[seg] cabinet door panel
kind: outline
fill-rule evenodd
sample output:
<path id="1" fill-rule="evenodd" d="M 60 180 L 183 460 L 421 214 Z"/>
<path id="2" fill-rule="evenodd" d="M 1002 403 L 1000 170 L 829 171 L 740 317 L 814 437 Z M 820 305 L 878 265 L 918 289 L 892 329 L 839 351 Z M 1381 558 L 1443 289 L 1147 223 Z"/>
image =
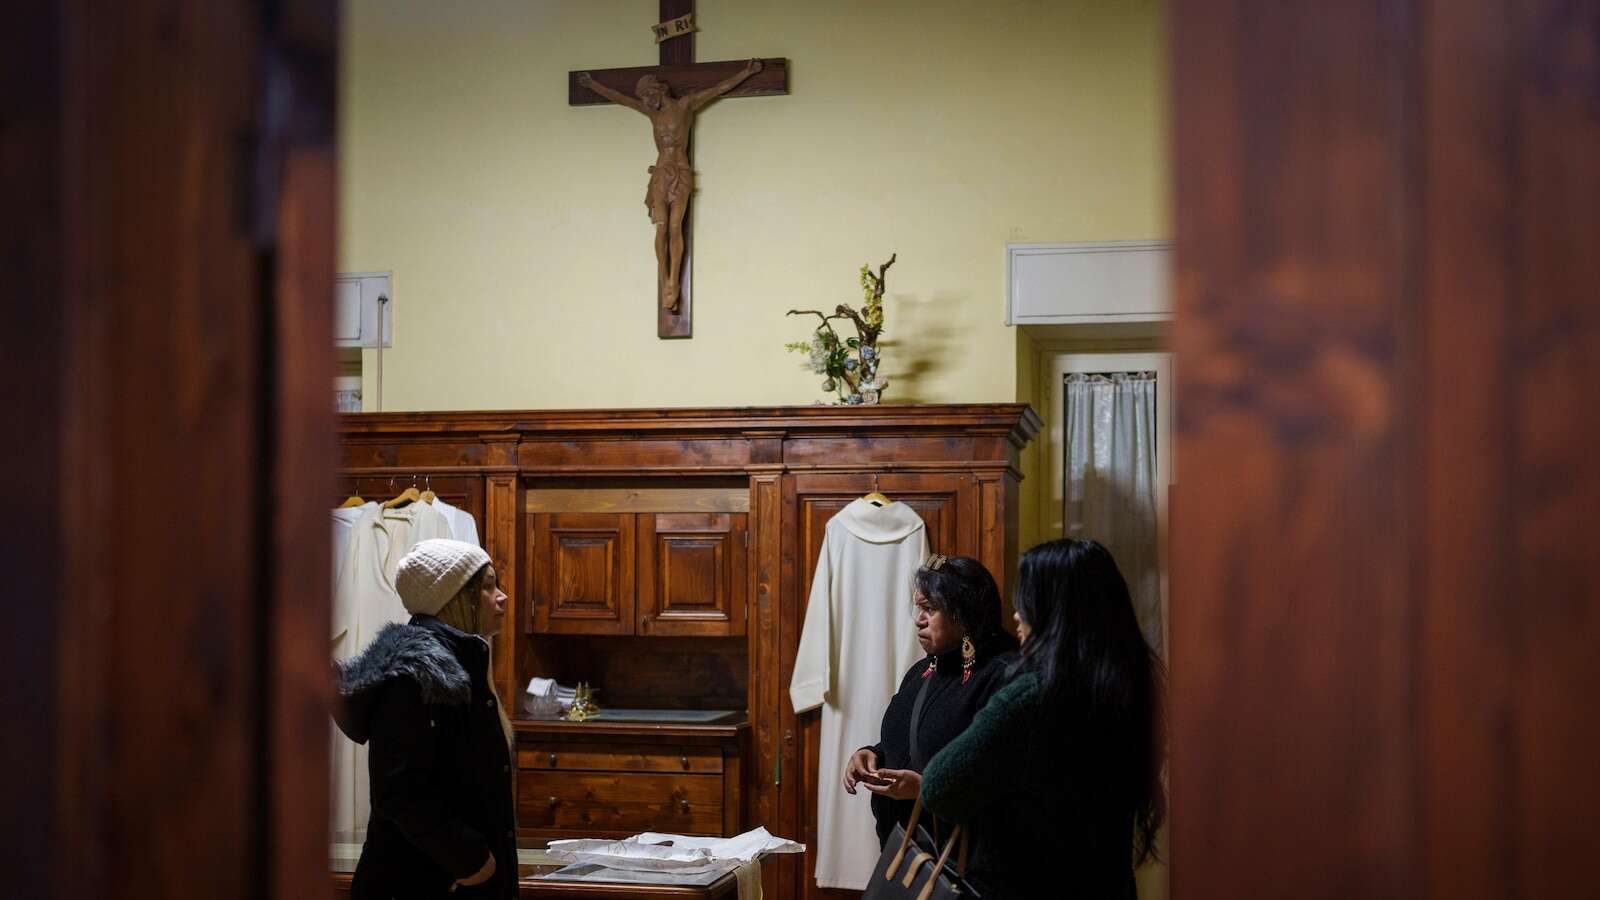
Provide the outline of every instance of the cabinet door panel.
<path id="1" fill-rule="evenodd" d="M 646 514 L 639 517 L 640 602 L 639 634 L 716 636 L 744 634 L 746 582 L 746 514 L 691 514 Z"/>
<path id="2" fill-rule="evenodd" d="M 635 600 L 635 517 L 631 515 L 585 514 L 538 514 L 533 516 L 535 563 L 531 618 L 538 633 L 632 634 L 634 630 Z"/>

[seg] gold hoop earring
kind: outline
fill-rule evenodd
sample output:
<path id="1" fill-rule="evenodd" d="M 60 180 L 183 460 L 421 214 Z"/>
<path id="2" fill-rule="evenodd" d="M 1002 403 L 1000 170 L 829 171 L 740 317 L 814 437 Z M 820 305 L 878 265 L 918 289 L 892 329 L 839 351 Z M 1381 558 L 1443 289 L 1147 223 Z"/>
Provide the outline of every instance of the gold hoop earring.
<path id="1" fill-rule="evenodd" d="M 970 636 L 963 636 L 961 644 L 963 662 L 962 665 L 963 669 L 962 684 L 967 683 L 971 676 L 976 656 L 975 646 Z"/>

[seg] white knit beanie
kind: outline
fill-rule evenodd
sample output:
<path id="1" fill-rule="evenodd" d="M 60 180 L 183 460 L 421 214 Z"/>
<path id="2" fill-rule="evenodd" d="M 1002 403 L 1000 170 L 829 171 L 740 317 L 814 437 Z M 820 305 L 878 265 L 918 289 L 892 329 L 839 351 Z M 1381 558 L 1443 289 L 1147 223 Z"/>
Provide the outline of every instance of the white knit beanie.
<path id="1" fill-rule="evenodd" d="M 431 539 L 420 542 L 402 558 L 396 570 L 395 584 L 405 609 L 413 615 L 436 615 L 491 558 L 479 547 L 463 542 L 444 539 Z"/>

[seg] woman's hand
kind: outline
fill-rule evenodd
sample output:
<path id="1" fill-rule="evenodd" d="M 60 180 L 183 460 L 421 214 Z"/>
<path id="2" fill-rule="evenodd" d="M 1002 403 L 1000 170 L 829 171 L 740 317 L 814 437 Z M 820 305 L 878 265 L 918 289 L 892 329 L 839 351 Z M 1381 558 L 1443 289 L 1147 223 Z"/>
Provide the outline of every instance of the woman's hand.
<path id="1" fill-rule="evenodd" d="M 878 769 L 875 774 L 881 783 L 863 782 L 867 790 L 874 794 L 897 800 L 915 800 L 919 794 L 921 782 L 921 774 L 915 771 L 906 769 Z"/>
<path id="2" fill-rule="evenodd" d="M 468 878 L 457 880 L 456 884 L 460 886 L 473 886 L 484 883 L 493 876 L 496 870 L 496 863 L 492 852 L 483 866 L 473 875 Z"/>
<path id="3" fill-rule="evenodd" d="M 856 794 L 856 786 L 859 782 L 877 777 L 875 752 L 867 747 L 855 752 L 848 761 L 843 777 L 843 785 L 846 792 L 852 795 Z"/>

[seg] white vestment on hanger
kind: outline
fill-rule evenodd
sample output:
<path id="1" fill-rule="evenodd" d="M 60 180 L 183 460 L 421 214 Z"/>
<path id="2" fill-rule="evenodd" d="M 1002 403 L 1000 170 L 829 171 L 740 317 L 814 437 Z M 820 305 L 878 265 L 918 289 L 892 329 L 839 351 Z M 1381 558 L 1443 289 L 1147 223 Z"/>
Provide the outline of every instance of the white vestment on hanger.
<path id="1" fill-rule="evenodd" d="M 791 699 L 797 713 L 822 706 L 815 880 L 822 887 L 858 890 L 865 888 L 880 854 L 867 791 L 849 797 L 839 783 L 847 760 L 857 749 L 878 743 L 882 718 L 904 672 L 923 654 L 916 639 L 911 580 L 929 551 L 923 522 L 911 508 L 897 501 L 881 507 L 859 498 L 829 520 L 811 587 L 790 688 Z"/>
<path id="2" fill-rule="evenodd" d="M 332 639 L 337 641 L 352 624 L 353 611 L 340 606 L 339 582 L 345 568 L 352 554 L 354 546 L 353 536 L 363 520 L 381 511 L 381 504 L 375 501 L 369 501 L 356 507 L 334 509 L 332 513 L 333 533 L 332 569 L 333 573 L 333 618 Z"/>
<path id="3" fill-rule="evenodd" d="M 414 503 L 398 509 L 376 508 L 358 519 L 351 529 L 348 548 L 335 593 L 332 656 L 341 663 L 359 654 L 386 623 L 410 621 L 394 586 L 394 574 L 401 558 L 419 541 L 453 536 L 444 515 L 427 503 Z M 334 725 L 330 725 L 332 736 L 330 830 L 336 841 L 362 842 L 370 812 L 370 793 L 366 746 L 353 743 Z"/>
<path id="4" fill-rule="evenodd" d="M 481 547 L 475 520 L 472 514 L 448 503 L 441 499 L 435 499 L 432 505 L 444 516 L 450 527 L 451 535 L 453 539 Z"/>

